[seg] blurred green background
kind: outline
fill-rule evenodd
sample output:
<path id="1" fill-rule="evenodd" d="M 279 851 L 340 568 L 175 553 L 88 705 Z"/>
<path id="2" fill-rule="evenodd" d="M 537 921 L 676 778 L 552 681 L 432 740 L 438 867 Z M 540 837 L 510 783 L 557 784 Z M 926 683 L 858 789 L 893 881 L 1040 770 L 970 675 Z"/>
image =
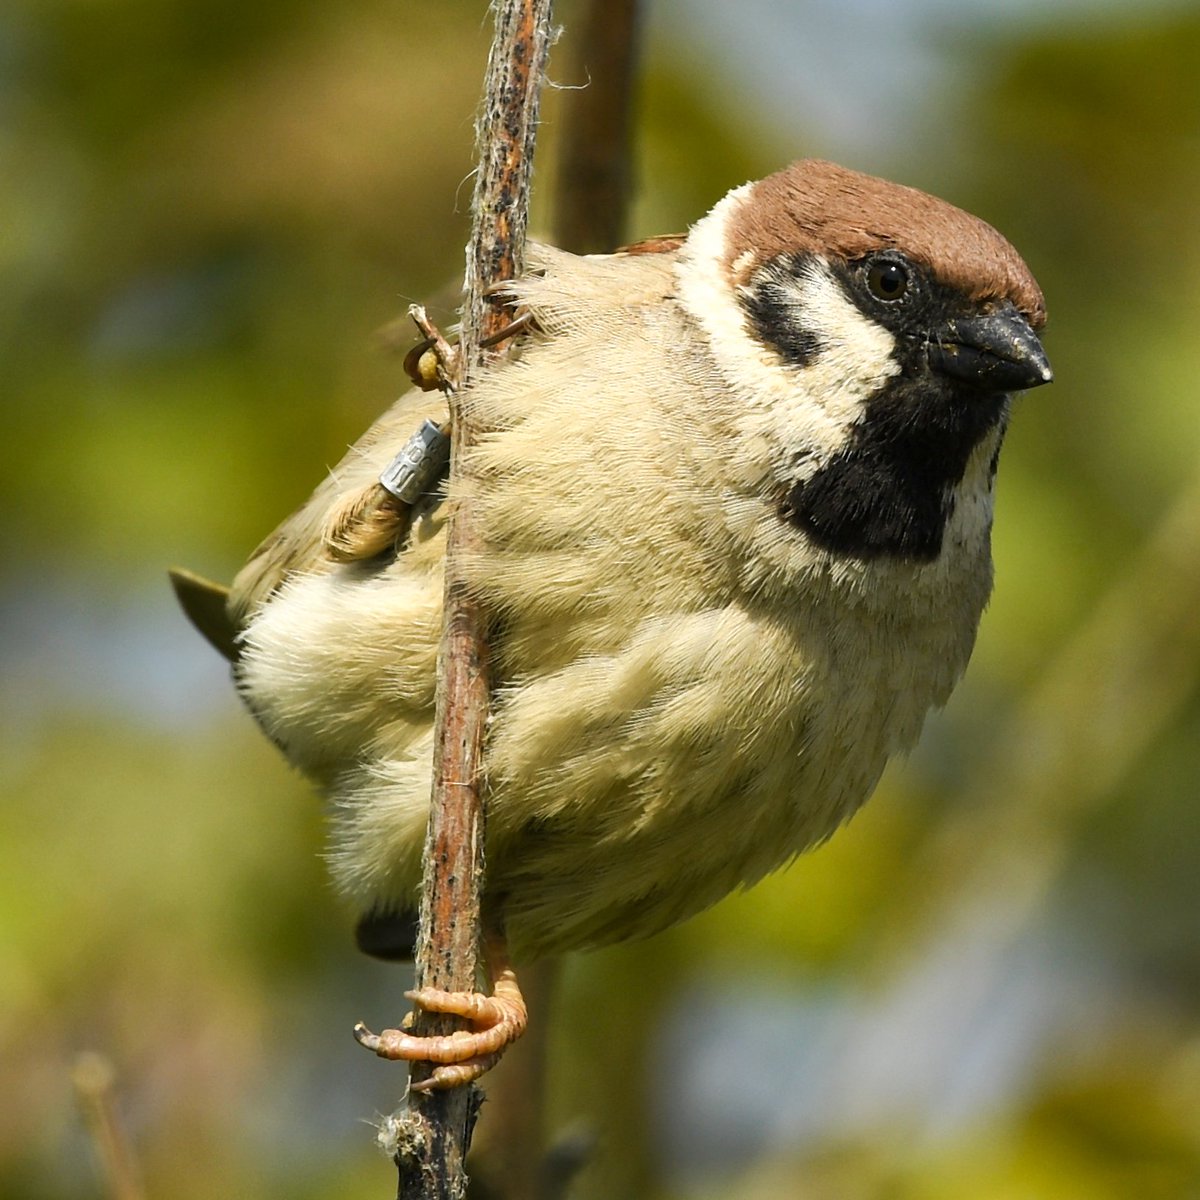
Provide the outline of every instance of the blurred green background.
<path id="1" fill-rule="evenodd" d="M 648 20 L 632 237 L 684 228 L 730 187 L 810 153 L 932 190 L 993 221 L 1019 246 L 1047 291 L 1056 385 L 1022 400 L 1003 461 L 996 532 L 997 589 L 967 681 L 862 814 L 827 847 L 671 934 L 565 963 L 552 1025 L 551 1131 L 588 1126 L 597 1145 L 573 1195 L 681 1200 L 727 1197 L 1095 1200 L 1200 1197 L 1200 695 L 1200 13 L 1195 5 L 851 0 L 660 0 Z M 291 509 L 403 385 L 398 355 L 380 329 L 459 273 L 470 190 L 472 119 L 489 33 L 482 1 L 11 0 L 0 13 L 0 364 L 4 521 L 0 586 L 0 1195 L 31 1199 L 103 1195 L 70 1080 L 80 1050 L 100 1050 L 116 1068 L 121 1112 L 151 1197 L 386 1197 L 395 1183 L 366 1122 L 395 1106 L 403 1072 L 356 1050 L 349 1027 L 399 1017 L 402 974 L 358 958 L 322 867 L 320 807 L 241 712 L 222 664 L 176 612 L 163 572 L 175 561 L 228 579 L 260 536 Z M 545 223 L 560 90 L 548 95 L 537 203 Z M 571 9 L 552 77 L 568 86 Z"/>

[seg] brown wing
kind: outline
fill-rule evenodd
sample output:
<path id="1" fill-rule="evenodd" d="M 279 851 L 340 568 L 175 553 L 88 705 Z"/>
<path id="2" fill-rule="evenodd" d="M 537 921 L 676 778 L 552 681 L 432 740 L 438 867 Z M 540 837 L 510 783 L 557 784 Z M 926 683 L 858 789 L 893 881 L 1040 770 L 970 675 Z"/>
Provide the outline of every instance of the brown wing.
<path id="1" fill-rule="evenodd" d="M 639 255 L 665 253 L 679 249 L 686 240 L 687 235 L 682 233 L 661 235 L 636 242 L 619 248 L 615 253 L 626 255 Z"/>

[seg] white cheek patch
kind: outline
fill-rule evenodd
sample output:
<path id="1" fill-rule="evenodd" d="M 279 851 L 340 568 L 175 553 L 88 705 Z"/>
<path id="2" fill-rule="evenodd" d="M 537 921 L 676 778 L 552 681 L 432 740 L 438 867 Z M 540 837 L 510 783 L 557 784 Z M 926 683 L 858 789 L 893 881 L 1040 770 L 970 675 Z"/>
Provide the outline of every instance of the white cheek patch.
<path id="1" fill-rule="evenodd" d="M 794 369 L 802 376 L 806 391 L 831 419 L 844 428 L 862 415 L 864 402 L 901 369 L 893 355 L 896 339 L 882 325 L 870 320 L 847 298 L 838 282 L 822 263 L 813 262 L 795 281 L 796 307 L 803 315 L 805 325 L 820 339 L 821 346 L 809 366 Z"/>
<path id="2" fill-rule="evenodd" d="M 808 365 L 791 364 L 754 334 L 741 300 L 731 285 L 725 266 L 725 231 L 731 210 L 743 201 L 751 184 L 731 193 L 691 230 L 678 270 L 680 303 L 703 330 L 718 370 L 737 399 L 733 420 L 741 447 L 756 447 L 754 473 L 793 483 L 810 475 L 847 444 L 852 426 L 862 417 L 866 400 L 900 369 L 893 357 L 894 339 L 886 329 L 865 317 L 845 295 L 835 277 L 816 259 L 806 272 L 780 282 L 793 295 L 799 323 L 819 340 L 820 348 Z"/>

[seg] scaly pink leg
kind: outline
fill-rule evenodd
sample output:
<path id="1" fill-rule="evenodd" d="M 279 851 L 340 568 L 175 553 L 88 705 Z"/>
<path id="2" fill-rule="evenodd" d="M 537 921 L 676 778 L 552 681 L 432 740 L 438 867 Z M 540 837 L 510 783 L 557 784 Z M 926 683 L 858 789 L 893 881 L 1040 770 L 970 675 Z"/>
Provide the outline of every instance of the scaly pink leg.
<path id="1" fill-rule="evenodd" d="M 442 1036 L 418 1037 L 407 1032 L 414 1014 L 406 1016 L 401 1029 L 389 1029 L 373 1035 L 361 1022 L 353 1029 L 356 1040 L 379 1056 L 393 1060 L 422 1061 L 437 1064 L 431 1076 L 412 1087 L 417 1091 L 441 1090 L 473 1081 L 492 1067 L 510 1044 L 522 1036 L 527 1024 L 527 1010 L 502 939 L 488 939 L 487 953 L 493 984 L 492 995 L 427 988 L 406 992 L 406 998 L 426 1012 L 451 1014 L 469 1020 L 474 1028 Z"/>

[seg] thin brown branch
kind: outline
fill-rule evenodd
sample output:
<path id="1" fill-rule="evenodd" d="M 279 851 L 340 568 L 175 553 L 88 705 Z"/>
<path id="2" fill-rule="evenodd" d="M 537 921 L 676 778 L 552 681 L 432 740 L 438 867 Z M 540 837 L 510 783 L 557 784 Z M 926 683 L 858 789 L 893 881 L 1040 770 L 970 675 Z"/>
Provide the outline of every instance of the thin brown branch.
<path id="1" fill-rule="evenodd" d="M 487 1184 L 486 1195 L 501 1200 L 543 1200 L 545 1167 L 544 1139 L 546 1076 L 549 1025 L 548 1016 L 556 980 L 556 960 L 541 960 L 521 969 L 521 984 L 530 1012 L 537 1014 L 521 1044 L 503 1058 L 489 1076 L 487 1113 L 480 1131 L 477 1159 L 481 1179 Z"/>
<path id="2" fill-rule="evenodd" d="M 556 245 L 577 253 L 603 253 L 615 249 L 624 239 L 632 182 L 632 147 L 635 81 L 640 47 L 640 0 L 585 0 L 572 55 L 572 77 L 585 85 L 560 97 L 562 137 L 559 147 L 554 235 Z"/>
<path id="3" fill-rule="evenodd" d="M 72 1073 L 73 1084 L 90 1136 L 95 1148 L 110 1200 L 144 1200 L 144 1194 L 134 1154 L 117 1115 L 115 1096 L 115 1071 L 107 1057 L 93 1052 L 85 1052 L 78 1057 Z"/>
<path id="4" fill-rule="evenodd" d="M 529 208 L 529 194 L 541 86 L 551 40 L 551 0 L 498 0 L 494 5 L 495 33 L 487 71 L 483 111 L 478 125 L 479 166 L 473 203 L 474 224 L 467 254 L 462 340 L 463 382 L 484 360 L 481 343 L 502 328 L 510 319 L 504 300 L 491 291 L 496 283 L 517 276 L 522 269 Z M 464 449 L 461 433 L 456 440 L 459 453 Z"/>
<path id="5" fill-rule="evenodd" d="M 417 986 L 469 992 L 475 988 L 480 927 L 479 887 L 483 865 L 483 822 L 479 777 L 488 704 L 489 679 L 485 616 L 467 593 L 455 565 L 475 540 L 468 505 L 452 511 L 448 531 L 443 635 L 440 653 L 433 791 L 425 855 L 425 875 L 417 956 Z M 493 5 L 495 28 L 477 134 L 479 161 L 466 273 L 460 388 L 486 359 L 481 343 L 511 319 L 493 286 L 521 272 L 540 87 L 551 41 L 551 0 L 499 0 Z M 479 1104 L 476 1087 L 410 1094 L 408 1109 L 399 1123 L 396 1157 L 401 1200 L 460 1200 L 466 1190 L 465 1158 Z M 452 396 L 452 479 L 478 435 Z M 418 1010 L 413 1032 L 420 1037 L 451 1032 L 455 1021 Z M 414 1065 L 413 1083 L 428 1076 L 427 1066 Z"/>
<path id="6" fill-rule="evenodd" d="M 561 92 L 557 98 L 561 109 L 557 124 L 557 189 L 554 227 L 556 244 L 577 253 L 610 251 L 624 240 L 630 202 L 634 87 L 639 47 L 639 0 L 582 0 L 564 43 L 570 60 L 569 79 L 587 81 L 587 87 Z M 537 1014 L 519 1048 L 501 1062 L 488 1082 L 489 1103 L 478 1154 L 487 1171 L 488 1194 L 503 1200 L 549 1200 L 564 1193 L 570 1172 L 563 1174 L 568 1157 L 546 1154 L 546 1070 L 550 999 L 555 989 L 558 963 L 549 959 L 522 970 L 522 986 L 531 1011 Z M 578 1158 L 569 1160 L 573 1170 L 581 1164 Z M 570 1143 L 580 1153 L 578 1138 Z"/>

